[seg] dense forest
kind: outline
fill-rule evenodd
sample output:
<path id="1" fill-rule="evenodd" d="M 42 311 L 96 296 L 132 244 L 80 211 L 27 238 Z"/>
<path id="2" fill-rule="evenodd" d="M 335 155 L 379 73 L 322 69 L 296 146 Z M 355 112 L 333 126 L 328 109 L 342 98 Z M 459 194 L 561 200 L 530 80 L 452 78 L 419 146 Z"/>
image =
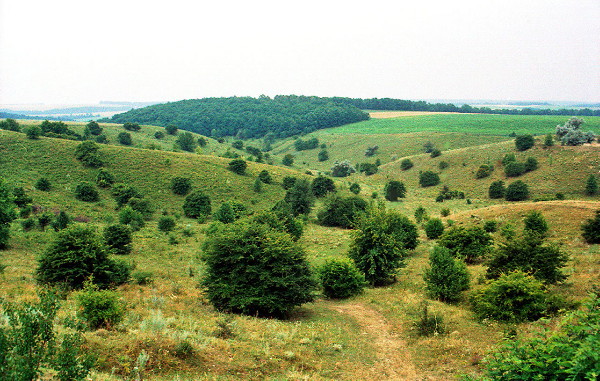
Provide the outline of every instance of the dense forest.
<path id="1" fill-rule="evenodd" d="M 259 138 L 269 134 L 277 138 L 283 138 L 295 135 L 309 133 L 314 131 L 369 119 L 369 115 L 352 105 L 335 102 L 329 98 L 298 96 L 276 96 L 272 98 L 264 96 L 257 98 L 247 97 L 209 98 L 178 101 L 132 110 L 101 121 L 117 123 L 130 122 L 163 126 L 175 125 L 179 128 L 212 137 L 233 136 L 244 139 L 249 138 Z"/>
<path id="2" fill-rule="evenodd" d="M 513 115 L 558 115 L 581 116 L 600 116 L 600 109 L 593 110 L 588 108 L 578 109 L 568 109 L 564 108 L 558 109 L 542 109 L 532 108 L 510 109 L 494 109 L 487 107 L 475 107 L 465 104 L 459 107 L 451 103 L 429 103 L 425 101 L 416 101 L 386 98 L 373 98 L 369 99 L 338 97 L 329 98 L 335 102 L 354 106 L 364 110 L 382 110 L 405 111 L 457 112 L 462 113 L 506 114 Z"/>

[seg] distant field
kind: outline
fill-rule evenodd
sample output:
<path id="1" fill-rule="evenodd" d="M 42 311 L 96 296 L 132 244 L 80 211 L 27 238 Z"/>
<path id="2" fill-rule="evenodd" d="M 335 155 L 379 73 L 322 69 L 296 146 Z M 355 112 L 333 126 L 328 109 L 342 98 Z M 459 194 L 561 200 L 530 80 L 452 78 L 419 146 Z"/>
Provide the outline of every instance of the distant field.
<path id="1" fill-rule="evenodd" d="M 453 113 L 436 112 L 420 111 L 370 111 L 369 114 L 371 118 L 380 119 L 393 118 L 411 116 L 431 115 L 442 114 L 455 114 Z"/>
<path id="2" fill-rule="evenodd" d="M 529 116 L 507 115 L 469 114 L 459 114 L 443 113 L 445 114 L 421 115 L 380 119 L 375 118 L 371 120 L 347 125 L 326 130 L 328 133 L 339 134 L 395 134 L 427 131 L 438 132 L 456 132 L 483 135 L 505 136 L 512 133 L 521 134 L 545 134 L 554 132 L 556 125 L 563 124 L 570 117 L 564 116 Z M 600 135 L 600 117 L 584 117 L 585 122 L 583 129 Z"/>

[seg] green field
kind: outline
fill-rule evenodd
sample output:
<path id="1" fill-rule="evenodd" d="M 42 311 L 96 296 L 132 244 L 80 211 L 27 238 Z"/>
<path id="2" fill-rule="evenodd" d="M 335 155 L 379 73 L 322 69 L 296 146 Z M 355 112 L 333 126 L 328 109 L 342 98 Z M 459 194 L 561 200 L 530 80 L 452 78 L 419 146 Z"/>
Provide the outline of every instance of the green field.
<path id="1" fill-rule="evenodd" d="M 523 116 L 476 114 L 436 114 L 432 115 L 410 116 L 386 119 L 372 119 L 368 121 L 351 124 L 326 130 L 327 133 L 340 134 L 392 134 L 418 132 L 449 132 L 464 133 L 480 135 L 507 136 L 512 133 L 521 134 L 533 134 L 537 135 L 553 133 L 557 124 L 562 125 L 568 120 L 568 116 Z M 584 117 L 585 123 L 581 129 L 591 131 L 600 135 L 600 117 Z"/>

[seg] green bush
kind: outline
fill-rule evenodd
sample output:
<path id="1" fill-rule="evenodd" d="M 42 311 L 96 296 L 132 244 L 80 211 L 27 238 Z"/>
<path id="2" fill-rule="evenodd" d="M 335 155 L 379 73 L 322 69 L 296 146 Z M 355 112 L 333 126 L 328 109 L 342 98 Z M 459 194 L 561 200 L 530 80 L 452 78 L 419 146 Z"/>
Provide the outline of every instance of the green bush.
<path id="1" fill-rule="evenodd" d="M 426 209 L 422 206 L 418 206 L 420 207 L 417 207 L 414 213 L 414 217 L 416 222 L 419 224 L 424 221 L 428 220 L 428 217 L 429 219 Z"/>
<path id="2" fill-rule="evenodd" d="M 346 160 L 339 162 L 337 160 L 331 168 L 331 175 L 334 177 L 346 177 L 356 172 L 356 169 L 352 166 L 350 162 Z"/>
<path id="3" fill-rule="evenodd" d="M 117 137 L 119 143 L 123 145 L 130 146 L 133 144 L 132 138 L 130 133 L 124 132 L 120 132 Z"/>
<path id="4" fill-rule="evenodd" d="M 492 199 L 497 199 L 504 198 L 506 189 L 505 188 L 504 183 L 502 180 L 498 180 L 491 183 L 491 184 L 488 191 L 489 197 Z"/>
<path id="5" fill-rule="evenodd" d="M 154 135 L 155 138 L 159 140 L 164 138 L 165 135 L 164 132 L 160 131 L 156 131 Z"/>
<path id="6" fill-rule="evenodd" d="M 494 169 L 493 165 L 483 164 L 478 169 L 475 176 L 478 179 L 489 177 L 492 173 Z"/>
<path id="7" fill-rule="evenodd" d="M 117 207 L 119 208 L 125 205 L 129 202 L 131 198 L 141 198 L 142 196 L 140 192 L 135 188 L 129 185 L 121 183 L 118 183 L 113 185 L 111 192 L 113 197 L 117 203 Z"/>
<path id="8" fill-rule="evenodd" d="M 95 202 L 99 200 L 99 193 L 95 186 L 91 183 L 87 182 L 83 182 L 76 185 L 75 191 L 75 198 L 81 201 L 90 202 Z"/>
<path id="9" fill-rule="evenodd" d="M 356 195 L 360 194 L 361 188 L 359 184 L 355 182 L 355 183 L 350 184 L 349 189 L 350 192 Z"/>
<path id="10" fill-rule="evenodd" d="M 321 175 L 314 178 L 312 182 L 311 187 L 312 192 L 315 197 L 322 197 L 328 194 L 328 193 L 332 193 L 336 191 L 335 185 L 332 179 Z"/>
<path id="11" fill-rule="evenodd" d="M 444 231 L 444 227 L 443 223 L 440 219 L 436 218 L 434 218 L 427 221 L 424 227 L 426 234 L 429 239 L 436 239 L 440 237 L 443 233 Z"/>
<path id="12" fill-rule="evenodd" d="M 134 210 L 131 206 L 127 205 L 119 212 L 119 223 L 125 225 L 129 225 L 133 231 L 137 231 L 145 226 L 145 222 L 142 214 L 138 211 Z"/>
<path id="13" fill-rule="evenodd" d="M 190 191 L 192 187 L 191 179 L 188 177 L 174 177 L 171 181 L 171 190 L 174 194 L 183 196 L 188 194 Z"/>
<path id="14" fill-rule="evenodd" d="M 544 290 L 543 285 L 540 281 L 531 276 L 519 271 L 515 271 L 508 274 L 502 274 L 498 279 L 491 282 L 485 287 L 473 295 L 472 300 L 473 309 L 476 315 L 481 319 L 487 318 L 495 320 L 511 322 L 516 323 L 526 321 L 533 321 L 538 319 L 545 315 L 547 307 L 547 296 Z"/>
<path id="15" fill-rule="evenodd" d="M 223 226 L 207 238 L 203 247 L 203 259 L 206 264 L 205 276 L 202 282 L 209 300 L 218 310 L 251 315 L 280 317 L 285 315 L 294 307 L 313 300 L 313 291 L 316 285 L 311 273 L 302 248 L 292 241 L 291 237 L 261 224 L 241 222 Z"/>
<path id="16" fill-rule="evenodd" d="M 506 201 L 523 201 L 529 198 L 529 188 L 522 180 L 518 180 L 508 185 L 506 189 L 505 196 Z"/>
<path id="17" fill-rule="evenodd" d="M 437 314 L 431 314 L 429 311 L 429 307 L 427 302 L 424 302 L 419 315 L 419 320 L 415 323 L 415 327 L 418 335 L 427 337 L 428 336 L 444 334 L 446 332 L 446 328 L 441 315 Z"/>
<path id="18" fill-rule="evenodd" d="M 236 219 L 236 214 L 233 209 L 229 202 L 223 202 L 217 210 L 213 215 L 213 217 L 215 220 L 226 224 L 234 222 L 237 218 Z"/>
<path id="19" fill-rule="evenodd" d="M 32 218 L 28 218 L 26 219 L 21 221 L 21 225 L 23 230 L 25 231 L 29 231 L 33 229 L 35 227 L 36 223 L 34 219 Z"/>
<path id="20" fill-rule="evenodd" d="M 254 214 L 249 220 L 253 223 L 263 224 L 275 230 L 289 234 L 295 242 L 303 235 L 304 225 L 301 220 L 294 217 L 288 207 L 285 207 L 286 203 L 280 202 L 275 206 L 273 211 L 265 211 Z"/>
<path id="21" fill-rule="evenodd" d="M 404 185 L 401 181 L 396 181 L 392 180 L 392 181 L 387 182 L 384 189 L 385 195 L 386 200 L 391 201 L 396 201 L 400 198 L 404 198 L 406 195 L 406 189 Z"/>
<path id="22" fill-rule="evenodd" d="M 132 209 L 140 213 L 145 220 L 151 220 L 154 210 L 151 204 L 147 199 L 138 197 L 133 197 L 129 199 L 128 204 Z"/>
<path id="23" fill-rule="evenodd" d="M 583 237 L 588 244 L 596 244 L 600 243 L 600 210 L 597 210 L 595 218 L 591 219 L 587 219 L 585 223 L 583 223 L 582 228 L 583 233 L 582 234 Z"/>
<path id="24" fill-rule="evenodd" d="M 451 212 L 449 208 L 442 208 L 440 211 L 440 215 L 443 217 L 445 217 L 449 216 Z"/>
<path id="25" fill-rule="evenodd" d="M 144 271 L 137 271 L 132 273 L 132 283 L 139 285 L 149 285 L 153 283 L 154 279 L 153 273 L 152 272 Z"/>
<path id="26" fill-rule="evenodd" d="M 141 130 L 141 126 L 139 124 L 130 122 L 127 122 L 123 124 L 123 128 L 129 131 L 134 131 L 136 132 Z"/>
<path id="27" fill-rule="evenodd" d="M 282 180 L 282 185 L 283 189 L 287 190 L 291 189 L 294 185 L 297 179 L 296 177 L 290 176 L 285 176 Z"/>
<path id="28" fill-rule="evenodd" d="M 24 129 L 24 133 L 25 133 L 28 139 L 32 139 L 33 140 L 39 139 L 40 136 L 42 136 L 42 129 L 38 126 L 29 126 Z"/>
<path id="29" fill-rule="evenodd" d="M 420 173 L 419 178 L 419 183 L 421 187 L 426 187 L 438 185 L 440 183 L 440 179 L 438 174 L 434 172 L 430 171 L 425 171 Z"/>
<path id="30" fill-rule="evenodd" d="M 96 176 L 96 180 L 95 178 L 96 183 L 99 187 L 106 188 L 111 186 L 114 182 L 114 177 L 111 173 L 104 169 L 100 169 Z"/>
<path id="31" fill-rule="evenodd" d="M 596 177 L 592 174 L 590 174 L 586 182 L 585 190 L 585 194 L 589 196 L 593 196 L 597 194 L 599 189 L 598 184 L 596 180 Z"/>
<path id="32" fill-rule="evenodd" d="M 530 135 L 520 135 L 516 136 L 515 141 L 515 146 L 518 151 L 524 151 L 529 149 L 533 147 L 535 143 L 535 140 L 533 136 L 533 135 L 528 134 Z"/>
<path id="33" fill-rule="evenodd" d="M 292 166 L 294 162 L 294 158 L 292 154 L 287 154 L 283 157 L 282 162 L 282 164 L 286 166 Z"/>
<path id="34" fill-rule="evenodd" d="M 60 211 L 58 215 L 55 220 L 51 223 L 52 226 L 55 231 L 59 231 L 65 229 L 71 223 L 71 219 L 65 211 Z"/>
<path id="35" fill-rule="evenodd" d="M 489 221 L 485 221 L 483 227 L 484 230 L 489 233 L 493 233 L 497 231 L 498 222 L 494 220 L 487 220 Z"/>
<path id="36" fill-rule="evenodd" d="M 44 212 L 37 215 L 38 223 L 39 227 L 43 232 L 47 226 L 50 225 L 54 218 L 54 214 L 51 212 Z"/>
<path id="37" fill-rule="evenodd" d="M 69 227 L 59 232 L 40 256 L 36 273 L 36 277 L 39 282 L 47 284 L 57 284 L 76 289 L 83 287 L 84 283 L 91 277 L 93 282 L 103 288 L 125 283 L 129 276 L 128 270 L 119 263 L 109 259 L 107 249 L 96 232 L 92 227 L 77 224 Z"/>
<path id="38" fill-rule="evenodd" d="M 544 143 L 544 147 L 550 147 L 554 145 L 554 139 L 552 134 L 548 134 L 545 136 Z"/>
<path id="39" fill-rule="evenodd" d="M 86 322 L 89 328 L 93 330 L 101 328 L 108 329 L 112 329 L 123 319 L 125 311 L 124 303 L 120 299 L 118 292 L 109 290 L 100 290 L 92 285 L 87 285 L 77 296 L 77 305 L 79 309 L 79 317 Z"/>
<path id="40" fill-rule="evenodd" d="M 348 298 L 360 294 L 363 290 L 365 283 L 364 275 L 358 270 L 353 262 L 347 259 L 330 259 L 318 269 L 318 273 L 323 291 L 324 295 L 330 298 L 340 298 L 338 299 Z"/>
<path id="41" fill-rule="evenodd" d="M 183 210 L 186 217 L 199 219 L 204 216 L 209 216 L 211 213 L 211 202 L 210 197 L 206 195 L 201 191 L 197 190 L 188 195 L 185 200 L 183 206 Z"/>
<path id="42" fill-rule="evenodd" d="M 84 141 L 77 146 L 75 152 L 75 156 L 77 160 L 81 161 L 84 166 L 94 168 L 98 168 L 103 166 L 104 164 L 100 156 L 99 150 L 99 146 L 95 142 L 89 141 Z"/>
<path id="43" fill-rule="evenodd" d="M 600 324 L 600 301 L 597 290 L 586 303 L 583 310 L 571 312 L 556 327 L 546 328 L 541 332 L 532 337 L 506 340 L 504 344 L 495 350 L 493 354 L 484 360 L 487 376 L 494 380 L 596 380 L 600 372 L 600 362 L 598 358 L 598 348 L 600 348 L 600 336 L 597 328 Z"/>
<path id="44" fill-rule="evenodd" d="M 430 267 L 425 271 L 424 277 L 427 291 L 430 297 L 446 302 L 454 303 L 460 301 L 461 292 L 469 289 L 469 274 L 465 264 L 461 260 L 454 258 L 447 248 L 437 246 L 432 249 L 429 260 Z"/>
<path id="45" fill-rule="evenodd" d="M 247 168 L 247 164 L 245 160 L 241 159 L 235 159 L 231 161 L 230 161 L 228 165 L 229 170 L 239 175 L 244 175 Z"/>
<path id="46" fill-rule="evenodd" d="M 443 170 L 449 167 L 449 163 L 445 161 L 440 161 L 438 165 L 438 168 L 441 170 Z"/>
<path id="47" fill-rule="evenodd" d="M 167 125 L 169 126 L 165 127 L 165 131 L 170 135 L 176 135 L 178 131 L 178 127 L 174 125 Z"/>
<path id="48" fill-rule="evenodd" d="M 38 179 L 35 184 L 35 188 L 41 191 L 50 191 L 52 187 L 51 183 L 47 178 L 43 177 L 42 177 Z"/>
<path id="49" fill-rule="evenodd" d="M 266 184 L 272 184 L 273 182 L 273 180 L 270 174 L 267 170 L 262 170 L 258 175 L 258 179 L 259 177 L 260 181 Z"/>
<path id="50" fill-rule="evenodd" d="M 525 164 L 523 163 L 518 162 L 514 161 L 516 162 L 509 162 L 504 168 L 505 175 L 508 177 L 516 177 L 521 176 L 524 172 L 525 174 Z"/>
<path id="51" fill-rule="evenodd" d="M 548 225 L 546 221 L 541 212 L 535 211 L 530 211 L 526 216 L 524 220 L 524 230 L 529 233 L 537 234 L 543 236 L 548 232 Z"/>
<path id="52" fill-rule="evenodd" d="M 431 151 L 430 156 L 432 158 L 433 158 L 441 156 L 441 154 L 442 154 L 440 150 L 436 148 L 435 148 Z"/>
<path id="53" fill-rule="evenodd" d="M 387 211 L 382 207 L 372 209 L 369 213 L 362 215 L 358 218 L 349 251 L 349 257 L 353 259 L 360 271 L 364 273 L 366 281 L 370 284 L 375 286 L 387 284 L 394 281 L 397 269 L 402 266 L 408 250 L 415 249 L 418 243 L 418 235 L 416 226 L 406 217 L 394 211 Z"/>
<path id="54" fill-rule="evenodd" d="M 405 171 L 410 169 L 414 166 L 413 162 L 409 159 L 403 159 L 400 164 L 400 166 L 401 170 Z"/>
<path id="55" fill-rule="evenodd" d="M 164 232 L 169 232 L 175 229 L 176 223 L 175 219 L 171 216 L 161 216 L 158 220 L 157 226 L 159 231 Z"/>
<path id="56" fill-rule="evenodd" d="M 331 195 L 324 201 L 323 208 L 317 214 L 317 220 L 319 224 L 326 226 L 335 226 L 345 228 L 352 228 L 359 215 L 367 209 L 367 202 L 361 198 L 355 196 L 346 198 L 336 195 Z"/>
<path id="57" fill-rule="evenodd" d="M 327 150 L 323 149 L 318 153 L 318 161 L 321 162 L 326 161 L 329 159 L 329 155 Z"/>
<path id="58" fill-rule="evenodd" d="M 524 164 L 524 168 L 525 172 L 530 172 L 535 170 L 538 169 L 539 165 L 537 159 L 536 159 L 533 157 L 528 157 Z"/>
<path id="59" fill-rule="evenodd" d="M 495 250 L 488 264 L 488 268 L 486 274 L 487 278 L 492 279 L 498 278 L 503 274 L 507 274 L 516 270 L 526 273 L 543 282 L 552 284 L 563 281 L 567 277 L 561 272 L 561 268 L 565 266 L 568 260 L 568 255 L 555 246 L 545 245 L 543 237 L 539 235 L 524 234 L 524 236 L 510 239 L 503 243 Z"/>
<path id="60" fill-rule="evenodd" d="M 284 200 L 290 207 L 291 211 L 294 216 L 305 215 L 309 214 L 311 210 L 314 201 L 314 197 L 310 183 L 305 179 L 298 179 L 292 188 L 287 191 Z"/>
<path id="61" fill-rule="evenodd" d="M 449 249 L 453 256 L 463 259 L 468 263 L 473 263 L 486 256 L 490 249 L 493 242 L 492 237 L 482 228 L 478 226 L 465 227 L 457 226 L 453 226 L 442 234 L 438 241 L 438 244 Z"/>
<path id="62" fill-rule="evenodd" d="M 514 153 L 508 153 L 510 154 L 505 154 L 501 162 L 503 166 L 505 166 L 509 163 L 514 162 L 516 161 L 516 157 Z"/>
<path id="63" fill-rule="evenodd" d="M 112 253 L 117 254 L 123 255 L 131 253 L 132 248 L 132 229 L 128 225 L 122 224 L 115 224 L 107 226 L 104 230 L 103 235 L 105 244 Z"/>
<path id="64" fill-rule="evenodd" d="M 13 202 L 18 206 L 16 207 L 22 208 L 26 206 L 32 202 L 33 200 L 25 191 L 23 187 L 16 187 L 14 188 L 13 189 Z"/>
<path id="65" fill-rule="evenodd" d="M 20 126 L 18 122 L 14 119 L 10 118 L 6 118 L 5 120 L 0 121 L 0 129 L 5 130 L 17 132 L 20 132 Z"/>

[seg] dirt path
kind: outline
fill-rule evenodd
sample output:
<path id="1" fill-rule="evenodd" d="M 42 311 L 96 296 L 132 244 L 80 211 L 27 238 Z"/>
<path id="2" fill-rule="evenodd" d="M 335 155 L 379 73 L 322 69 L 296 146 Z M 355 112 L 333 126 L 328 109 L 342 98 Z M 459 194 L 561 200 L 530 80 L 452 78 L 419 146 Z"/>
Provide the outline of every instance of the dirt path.
<path id="1" fill-rule="evenodd" d="M 377 360 L 372 371 L 374 380 L 418 380 L 423 379 L 417 372 L 414 365 L 405 340 L 393 333 L 394 327 L 378 312 L 362 304 L 351 304 L 335 305 L 331 308 L 340 313 L 348 315 L 355 319 L 361 327 L 364 333 L 373 338 L 373 343 L 377 351 Z"/>

